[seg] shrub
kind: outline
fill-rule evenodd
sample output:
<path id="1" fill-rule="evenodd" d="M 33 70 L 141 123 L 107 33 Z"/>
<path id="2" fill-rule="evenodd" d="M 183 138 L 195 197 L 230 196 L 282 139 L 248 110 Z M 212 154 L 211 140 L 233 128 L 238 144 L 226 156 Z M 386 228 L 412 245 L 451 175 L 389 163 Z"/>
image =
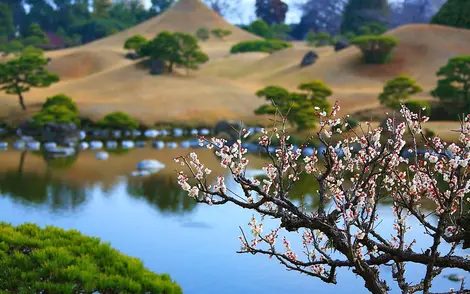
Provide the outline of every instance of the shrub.
<path id="1" fill-rule="evenodd" d="M 148 41 L 146 38 L 141 35 L 138 35 L 138 34 L 129 38 L 125 41 L 124 48 L 128 50 L 134 50 L 136 55 L 137 54 L 138 54 L 141 49 Z"/>
<path id="2" fill-rule="evenodd" d="M 261 19 L 259 19 L 254 21 L 245 28 L 247 31 L 253 34 L 263 38 L 268 39 L 272 38 L 274 34 L 271 28 L 266 22 Z"/>
<path id="3" fill-rule="evenodd" d="M 400 104 L 407 100 L 409 96 L 423 91 L 422 87 L 415 80 L 410 77 L 406 75 L 400 75 L 393 78 L 386 83 L 384 87 L 383 91 L 379 96 L 380 103 L 394 109 L 400 109 Z"/>
<path id="4" fill-rule="evenodd" d="M 0 223 L 0 289 L 9 293 L 156 293 L 182 293 L 182 289 L 166 274 L 158 275 L 146 269 L 139 259 L 129 257 L 112 248 L 108 243 L 103 243 L 100 239 L 85 236 L 75 230 L 65 230 L 50 226 L 43 229 L 34 224 L 28 223 L 15 227 L 5 223 Z"/>
<path id="5" fill-rule="evenodd" d="M 248 52 L 265 52 L 270 53 L 281 50 L 287 48 L 292 47 L 292 44 L 289 42 L 277 40 L 254 40 L 250 41 L 245 41 L 235 44 L 231 49 L 232 54 Z"/>
<path id="6" fill-rule="evenodd" d="M 456 56 L 449 59 L 448 63 L 444 66 L 440 68 L 436 74 L 439 78 L 437 87 L 430 93 L 435 97 L 439 98 L 440 104 L 449 114 L 453 114 L 456 116 L 463 112 L 470 113 L 470 56 Z"/>
<path id="7" fill-rule="evenodd" d="M 67 106 L 61 105 L 52 105 L 37 113 L 33 116 L 32 121 L 33 125 L 38 126 L 42 126 L 47 123 L 73 123 L 77 125 L 81 124 L 77 113 L 70 110 Z"/>
<path id="8" fill-rule="evenodd" d="M 421 115 L 423 115 L 429 117 L 431 114 L 431 107 L 429 102 L 416 100 L 410 100 L 404 103 L 404 105 L 411 111 L 418 114 L 421 113 Z"/>
<path id="9" fill-rule="evenodd" d="M 386 28 L 384 24 L 377 22 L 371 22 L 359 28 L 361 35 L 381 35 L 386 32 L 387 29 Z"/>
<path id="10" fill-rule="evenodd" d="M 365 63 L 380 64 L 387 63 L 390 59 L 393 48 L 398 44 L 398 40 L 396 38 L 389 36 L 381 36 L 368 35 L 357 37 L 351 40 L 351 43 L 355 45 L 361 49 Z"/>
<path id="11" fill-rule="evenodd" d="M 207 41 L 210 37 L 210 32 L 208 28 L 199 28 L 196 32 L 196 36 L 202 41 Z"/>
<path id="12" fill-rule="evenodd" d="M 443 4 L 439 11 L 432 17 L 430 23 L 454 27 L 459 28 L 463 28 L 470 29 L 470 2 L 463 0 L 449 0 Z"/>
<path id="13" fill-rule="evenodd" d="M 333 41 L 332 37 L 327 33 L 324 32 L 316 33 L 309 31 L 306 36 L 306 41 L 309 46 L 323 46 L 330 45 Z"/>
<path id="14" fill-rule="evenodd" d="M 46 101 L 42 106 L 42 110 L 44 110 L 49 107 L 56 105 L 59 105 L 64 106 L 70 110 L 71 111 L 78 114 L 78 108 L 75 102 L 68 96 L 64 94 L 58 94 L 51 97 L 48 97 Z"/>
<path id="15" fill-rule="evenodd" d="M 127 114 L 122 112 L 112 112 L 114 113 L 107 114 L 99 123 L 100 126 L 107 129 L 122 130 L 128 130 L 137 129 L 139 126 L 138 122 L 132 118 Z"/>
<path id="16" fill-rule="evenodd" d="M 216 37 L 220 39 L 224 39 L 223 38 L 228 36 L 232 34 L 232 31 L 218 28 L 212 30 L 212 34 Z"/>

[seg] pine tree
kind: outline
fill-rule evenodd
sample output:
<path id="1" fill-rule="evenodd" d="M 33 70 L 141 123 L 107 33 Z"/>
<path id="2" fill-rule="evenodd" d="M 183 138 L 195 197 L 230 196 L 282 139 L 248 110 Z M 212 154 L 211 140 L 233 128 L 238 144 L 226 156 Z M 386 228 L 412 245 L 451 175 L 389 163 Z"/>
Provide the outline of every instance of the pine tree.
<path id="1" fill-rule="evenodd" d="M 431 24 L 436 24 L 455 27 L 458 28 L 463 28 L 470 29 L 470 1 L 466 0 L 448 0 L 435 15 L 431 18 Z"/>

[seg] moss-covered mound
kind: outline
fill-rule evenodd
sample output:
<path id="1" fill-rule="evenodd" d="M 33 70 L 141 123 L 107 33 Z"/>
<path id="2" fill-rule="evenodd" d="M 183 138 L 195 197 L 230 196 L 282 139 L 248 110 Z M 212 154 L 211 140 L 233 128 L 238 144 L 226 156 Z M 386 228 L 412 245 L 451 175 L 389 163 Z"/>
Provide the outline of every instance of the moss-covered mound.
<path id="1" fill-rule="evenodd" d="M 158 293 L 173 294 L 182 293 L 182 289 L 166 274 L 158 275 L 146 269 L 140 260 L 123 255 L 119 251 L 112 249 L 108 243 L 103 243 L 97 238 L 88 237 L 75 230 L 66 231 L 55 227 L 47 227 L 43 229 L 34 224 L 25 224 L 15 227 L 5 223 L 0 223 L 0 289 L 7 292 L 2 293 L 132 293 Z"/>

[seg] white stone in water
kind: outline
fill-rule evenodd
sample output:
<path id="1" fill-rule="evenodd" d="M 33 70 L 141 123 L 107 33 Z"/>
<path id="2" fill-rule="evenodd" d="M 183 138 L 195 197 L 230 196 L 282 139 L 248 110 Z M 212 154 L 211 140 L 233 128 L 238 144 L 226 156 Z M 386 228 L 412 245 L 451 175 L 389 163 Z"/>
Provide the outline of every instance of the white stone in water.
<path id="1" fill-rule="evenodd" d="M 164 164 L 157 160 L 146 159 L 139 162 L 136 167 L 138 169 L 136 170 L 140 170 L 157 171 L 162 169 L 166 166 Z"/>
<path id="2" fill-rule="evenodd" d="M 160 133 L 156 130 L 152 129 L 148 130 L 147 129 L 144 133 L 144 136 L 149 138 L 153 138 L 157 137 Z"/>
<path id="3" fill-rule="evenodd" d="M 103 147 L 103 143 L 100 141 L 91 141 L 90 143 L 90 147 L 92 150 L 96 150 L 104 148 Z"/>
<path id="4" fill-rule="evenodd" d="M 47 149 L 48 154 L 49 153 L 61 155 L 67 156 L 71 156 L 75 154 L 76 152 L 74 148 L 68 147 L 53 147 L 55 148 L 51 148 Z"/>
<path id="5" fill-rule="evenodd" d="M 85 131 L 80 131 L 80 140 L 84 140 L 85 139 L 87 135 Z"/>
<path id="6" fill-rule="evenodd" d="M 178 144 L 175 142 L 168 142 L 167 145 L 167 147 L 173 149 L 178 147 Z"/>
<path id="7" fill-rule="evenodd" d="M 0 149 L 7 149 L 8 147 L 8 142 L 0 142 Z"/>
<path id="8" fill-rule="evenodd" d="M 132 132 L 132 136 L 137 137 L 142 135 L 142 132 L 137 130 L 133 130 Z"/>
<path id="9" fill-rule="evenodd" d="M 95 156 L 97 158 L 95 159 L 102 160 L 107 160 L 109 158 L 109 154 L 108 153 L 104 151 L 99 151 L 101 152 L 97 152 Z"/>
<path id="10" fill-rule="evenodd" d="M 152 143 L 152 146 L 157 149 L 161 149 L 165 147 L 165 146 L 164 142 L 160 141 L 156 141 Z"/>
<path id="11" fill-rule="evenodd" d="M 198 134 L 198 130 L 196 129 L 192 129 L 190 132 L 191 135 L 197 135 Z"/>
<path id="12" fill-rule="evenodd" d="M 45 144 L 43 145 L 46 150 L 57 148 L 57 144 L 54 142 L 45 142 L 47 143 L 43 143 Z"/>
<path id="13" fill-rule="evenodd" d="M 307 147 L 302 150 L 302 154 L 305 156 L 312 156 L 314 153 L 314 149 L 310 147 Z"/>
<path id="14" fill-rule="evenodd" d="M 115 131 L 113 131 L 112 134 L 115 138 L 120 138 L 122 136 L 122 132 L 117 130 Z"/>
<path id="15" fill-rule="evenodd" d="M 20 140 L 18 142 L 17 140 L 14 144 L 14 148 L 17 150 L 23 150 L 25 147 L 25 142 Z"/>
<path id="16" fill-rule="evenodd" d="M 86 142 L 81 142 L 79 145 L 79 149 L 84 150 L 88 149 L 89 148 L 89 144 Z"/>
<path id="17" fill-rule="evenodd" d="M 162 136 L 167 136 L 171 133 L 167 130 L 162 130 L 161 133 Z"/>
<path id="18" fill-rule="evenodd" d="M 135 145 L 133 141 L 127 140 L 126 141 L 122 141 L 121 144 L 123 148 L 128 149 L 134 148 Z"/>
<path id="19" fill-rule="evenodd" d="M 199 133 L 204 136 L 211 134 L 210 133 L 210 131 L 209 130 L 204 128 L 205 129 L 201 129 Z"/>
<path id="20" fill-rule="evenodd" d="M 183 136 L 183 130 L 178 128 L 177 128 L 173 130 L 173 134 L 175 137 L 179 137 Z"/>
<path id="21" fill-rule="evenodd" d="M 118 142 L 114 141 L 107 141 L 106 144 L 106 149 L 116 149 L 118 146 Z"/>
<path id="22" fill-rule="evenodd" d="M 39 150 L 41 145 L 40 142 L 36 141 L 29 141 L 31 142 L 27 142 L 27 147 L 28 149 L 36 151 Z"/>
<path id="23" fill-rule="evenodd" d="M 190 148 L 190 142 L 188 141 L 184 141 L 180 143 L 180 147 L 183 148 L 188 149 L 186 148 Z"/>
<path id="24" fill-rule="evenodd" d="M 137 148 L 141 148 L 145 147 L 146 143 L 145 141 L 137 141 L 135 144 L 135 145 Z"/>
<path id="25" fill-rule="evenodd" d="M 142 177 L 152 175 L 150 174 L 154 173 L 149 170 L 142 170 L 138 171 L 133 171 L 131 172 L 131 176 L 136 177 Z"/>

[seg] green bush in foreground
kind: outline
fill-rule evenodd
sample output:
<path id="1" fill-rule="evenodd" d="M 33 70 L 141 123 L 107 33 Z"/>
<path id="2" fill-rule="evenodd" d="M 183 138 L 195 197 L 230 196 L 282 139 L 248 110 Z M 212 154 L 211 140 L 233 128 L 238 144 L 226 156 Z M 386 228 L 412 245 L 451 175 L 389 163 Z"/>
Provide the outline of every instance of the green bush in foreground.
<path id="1" fill-rule="evenodd" d="M 351 40 L 351 43 L 355 45 L 361 49 L 365 63 L 380 64 L 387 63 L 391 56 L 392 51 L 398 43 L 398 39 L 394 37 L 390 36 L 376 35 L 366 35 L 357 37 Z"/>
<path id="2" fill-rule="evenodd" d="M 383 92 L 379 96 L 379 100 L 382 105 L 385 105 L 394 109 L 401 109 L 401 103 L 406 102 L 412 94 L 413 95 L 422 92 L 423 88 L 418 84 L 416 80 L 406 75 L 399 75 L 387 81 L 388 82 L 384 85 Z"/>
<path id="3" fill-rule="evenodd" d="M 64 106 L 70 110 L 71 111 L 78 114 L 78 108 L 75 102 L 68 96 L 64 94 L 58 94 L 51 97 L 48 97 L 45 103 L 43 104 L 42 109 L 43 110 L 54 105 L 60 105 Z"/>
<path id="4" fill-rule="evenodd" d="M 265 52 L 270 53 L 287 48 L 292 47 L 292 44 L 289 42 L 277 40 L 253 40 L 251 41 L 245 41 L 235 44 L 231 49 L 232 54 L 248 52 Z"/>
<path id="5" fill-rule="evenodd" d="M 175 294 L 182 293 L 182 289 L 166 274 L 158 275 L 144 268 L 143 263 L 138 259 L 129 257 L 110 247 L 109 243 L 103 243 L 97 238 L 88 237 L 75 230 L 66 231 L 62 229 L 50 226 L 43 229 L 34 224 L 25 224 L 15 227 L 5 223 L 0 223 L 0 289 L 9 293 L 92 293 L 98 291 L 102 293 L 148 293 Z"/>
<path id="6" fill-rule="evenodd" d="M 122 112 L 115 112 L 108 114 L 99 122 L 100 126 L 107 129 L 122 130 L 129 130 L 136 129 L 139 127 L 139 123 L 127 114 Z"/>

